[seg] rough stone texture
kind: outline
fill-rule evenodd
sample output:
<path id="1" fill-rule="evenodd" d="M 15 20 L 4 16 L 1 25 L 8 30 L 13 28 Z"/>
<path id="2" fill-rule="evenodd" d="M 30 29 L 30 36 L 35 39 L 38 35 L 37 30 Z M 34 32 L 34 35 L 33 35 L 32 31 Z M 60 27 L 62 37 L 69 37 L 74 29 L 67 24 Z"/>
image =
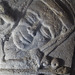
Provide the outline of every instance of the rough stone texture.
<path id="1" fill-rule="evenodd" d="M 34 71 L 31 65 L 30 66 L 31 61 L 28 60 L 31 60 L 30 57 L 29 53 L 21 50 L 16 47 L 13 42 L 12 36 L 8 39 L 10 40 L 5 42 L 5 48 L 4 46 L 5 53 L 4 51 L 5 55 L 5 60 L 6 60 L 5 62 L 1 61 L 0 62 L 0 75 L 38 75 L 38 73 Z M 71 67 L 72 62 L 72 58 L 74 50 L 75 42 L 75 32 L 71 34 L 69 38 L 60 45 L 52 52 L 48 55 L 51 57 L 53 57 L 61 59 L 63 62 L 62 66 L 63 65 L 69 67 Z M 19 9 L 17 10 L 21 11 L 22 6 L 26 4 L 28 0 L 5 0 L 3 1 L 7 1 L 12 8 L 15 9 Z M 35 48 L 37 48 L 41 46 L 43 45 L 43 43 L 48 41 L 50 40 L 45 41 L 45 39 L 38 33 L 40 32 L 36 33 L 39 35 L 34 38 L 38 38 L 36 39 L 38 40 L 35 39 L 34 41 L 36 40 L 36 42 L 33 44 L 35 44 Z M 4 56 L 2 52 L 2 48 L 1 50 L 2 47 L 1 44 L 2 40 L 1 37 L 2 39 L 2 35 L 0 35 L 0 60 L 2 59 L 1 57 Z M 52 73 L 48 72 L 43 71 L 45 72 L 41 71 L 44 72 L 41 74 L 49 75 Z M 42 40 L 42 43 L 39 41 Z M 69 74 L 64 74 L 67 75 L 71 75 Z M 39 46 L 37 44 L 38 41 Z"/>
<path id="2" fill-rule="evenodd" d="M 67 39 L 69 40 L 67 40 L 57 48 L 54 52 L 50 54 L 50 56 L 60 58 L 64 60 L 65 62 L 66 60 L 65 65 L 66 66 L 70 66 L 71 67 L 72 62 L 72 58 L 74 50 L 75 42 L 74 37 L 75 39 L 75 33 L 74 33 Z M 68 74 L 67 73 L 67 75 L 68 75 Z"/>

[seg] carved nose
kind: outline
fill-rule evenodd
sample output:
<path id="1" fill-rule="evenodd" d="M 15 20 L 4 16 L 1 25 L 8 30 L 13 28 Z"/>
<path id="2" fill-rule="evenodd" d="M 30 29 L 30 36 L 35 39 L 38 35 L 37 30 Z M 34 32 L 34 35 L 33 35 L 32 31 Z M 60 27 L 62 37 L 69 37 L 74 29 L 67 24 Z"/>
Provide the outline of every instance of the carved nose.
<path id="1" fill-rule="evenodd" d="M 29 33 L 32 37 L 36 36 L 36 30 L 29 27 L 28 26 L 27 32 L 28 30 L 28 35 Z"/>
<path id="2" fill-rule="evenodd" d="M 33 33 L 34 37 L 36 35 L 36 31 L 34 31 Z"/>

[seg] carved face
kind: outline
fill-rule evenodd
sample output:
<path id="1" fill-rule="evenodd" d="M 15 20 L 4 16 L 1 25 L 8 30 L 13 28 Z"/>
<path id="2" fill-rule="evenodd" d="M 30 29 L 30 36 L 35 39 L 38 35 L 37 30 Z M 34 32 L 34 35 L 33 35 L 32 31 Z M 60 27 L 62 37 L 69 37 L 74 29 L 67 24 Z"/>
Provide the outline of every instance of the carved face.
<path id="1" fill-rule="evenodd" d="M 14 30 L 17 31 L 19 34 L 16 33 L 15 37 L 16 36 L 17 36 L 15 41 L 15 38 L 14 37 L 15 42 L 14 40 L 15 45 L 20 49 L 25 50 L 25 49 L 30 47 L 31 48 L 35 48 L 40 47 L 42 46 L 49 40 L 53 39 L 60 35 L 62 35 L 62 33 L 64 34 L 72 25 L 69 21 L 67 16 L 66 13 L 64 13 L 62 9 L 58 7 L 59 6 L 52 1 L 52 0 L 48 2 L 47 0 L 47 2 L 43 0 L 42 1 L 34 0 L 27 10 L 24 23 L 24 27 L 23 25 L 18 25 L 17 29 Z M 40 44 L 39 43 L 39 38 L 40 40 L 41 38 L 44 39 L 44 43 L 42 40 L 40 42 Z M 48 39 L 47 41 L 45 39 Z M 15 32 L 13 33 L 15 34 Z M 32 42 L 29 42 L 30 41 Z M 38 45 L 41 45 L 39 46 Z"/>
<path id="2" fill-rule="evenodd" d="M 49 1 L 41 0 L 42 1 L 38 0 L 34 0 L 31 4 L 27 10 L 25 18 L 22 19 L 24 20 L 21 20 L 19 24 L 14 30 L 12 33 L 13 41 L 17 48 L 18 48 L 24 51 L 27 50 L 32 49 L 30 48 L 34 48 L 41 47 L 42 46 L 50 40 L 53 39 L 54 39 L 58 36 L 63 34 L 62 33 L 64 34 L 72 25 L 70 21 L 69 21 L 67 16 L 65 12 L 59 7 L 58 6 L 53 0 L 47 0 Z M 0 10 L 3 12 L 4 11 L 2 7 L 3 6 L 0 6 Z"/>

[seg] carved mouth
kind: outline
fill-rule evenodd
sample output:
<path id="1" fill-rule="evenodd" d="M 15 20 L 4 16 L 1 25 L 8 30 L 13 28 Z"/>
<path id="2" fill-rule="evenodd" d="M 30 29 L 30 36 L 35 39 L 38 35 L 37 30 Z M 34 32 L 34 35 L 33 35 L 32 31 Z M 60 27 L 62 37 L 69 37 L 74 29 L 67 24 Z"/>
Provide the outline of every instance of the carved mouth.
<path id="1" fill-rule="evenodd" d="M 21 36 L 20 37 L 21 42 L 23 42 L 23 43 L 28 45 L 29 44 L 33 41 L 29 38 L 25 36 L 24 35 L 22 32 L 19 32 Z"/>
<path id="2" fill-rule="evenodd" d="M 32 41 L 28 39 L 25 38 L 25 41 L 30 44 Z"/>

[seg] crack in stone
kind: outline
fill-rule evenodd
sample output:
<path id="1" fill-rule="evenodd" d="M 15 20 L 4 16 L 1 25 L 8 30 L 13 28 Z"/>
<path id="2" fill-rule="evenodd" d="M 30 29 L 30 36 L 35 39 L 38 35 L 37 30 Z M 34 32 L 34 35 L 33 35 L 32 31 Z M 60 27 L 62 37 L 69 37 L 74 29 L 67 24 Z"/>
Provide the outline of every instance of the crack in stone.
<path id="1" fill-rule="evenodd" d="M 6 61 L 5 58 L 5 49 L 4 51 L 5 40 L 1 39 L 2 41 L 2 48 L 3 54 L 2 61 L 5 62 Z"/>

